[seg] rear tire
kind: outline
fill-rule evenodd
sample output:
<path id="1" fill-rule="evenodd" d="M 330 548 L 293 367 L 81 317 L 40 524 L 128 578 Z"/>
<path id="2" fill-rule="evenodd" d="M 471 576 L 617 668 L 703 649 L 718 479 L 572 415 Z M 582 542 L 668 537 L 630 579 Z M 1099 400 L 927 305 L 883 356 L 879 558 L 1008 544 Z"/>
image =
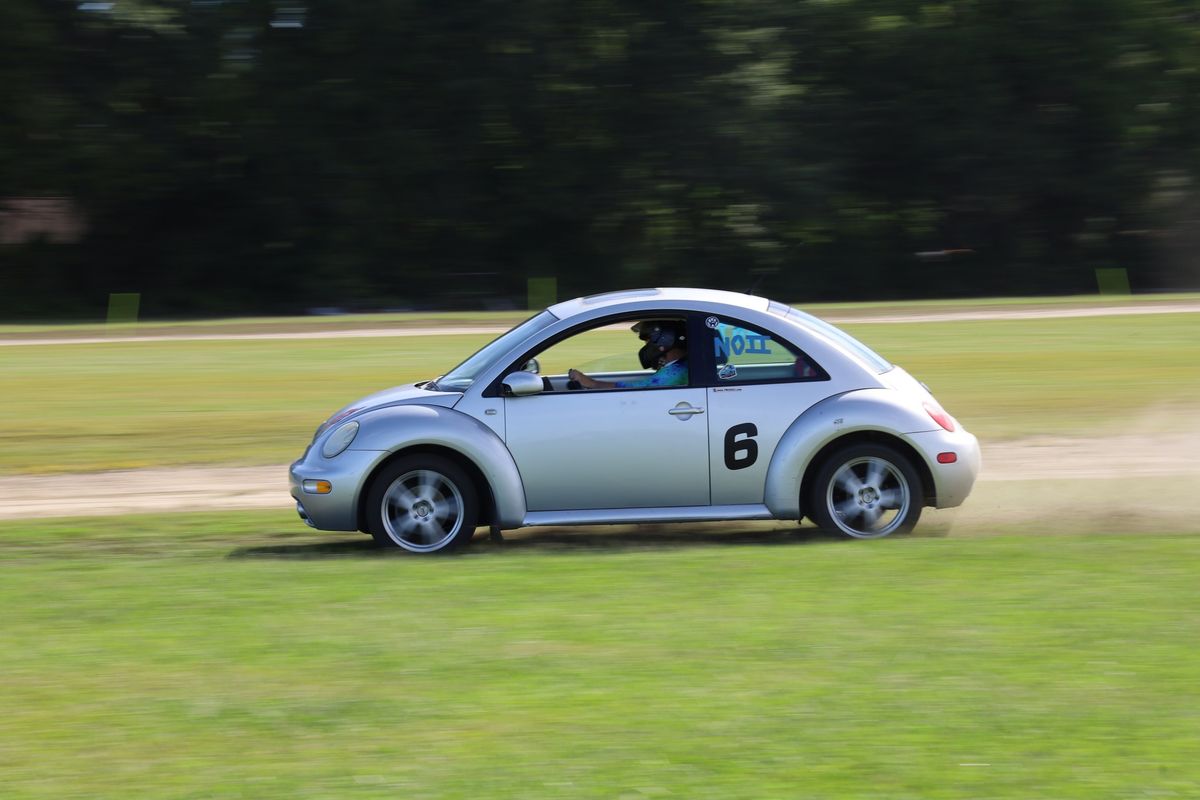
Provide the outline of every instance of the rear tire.
<path id="1" fill-rule="evenodd" d="M 875 539 L 898 533 L 908 533 L 916 526 L 921 514 L 924 495 L 920 477 L 908 457 L 889 445 L 874 443 L 861 443 L 847 446 L 832 453 L 819 468 L 808 498 L 809 516 L 821 529 L 860 539 Z"/>
<path id="2" fill-rule="evenodd" d="M 373 480 L 368 491 L 366 513 L 367 527 L 378 544 L 387 547 L 398 547 L 413 553 L 447 552 L 465 544 L 473 537 L 479 514 L 478 492 L 470 477 L 458 464 L 442 456 L 418 454 L 401 458 L 384 468 Z"/>

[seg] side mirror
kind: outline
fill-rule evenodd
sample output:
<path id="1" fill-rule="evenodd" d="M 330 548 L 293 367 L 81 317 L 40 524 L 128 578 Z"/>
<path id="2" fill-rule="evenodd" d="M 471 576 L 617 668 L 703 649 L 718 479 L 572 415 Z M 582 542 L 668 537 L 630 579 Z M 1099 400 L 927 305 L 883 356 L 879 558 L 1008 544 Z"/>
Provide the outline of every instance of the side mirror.
<path id="1" fill-rule="evenodd" d="M 522 370 L 536 375 L 540 374 L 540 364 L 536 358 L 531 358 L 523 365 Z"/>
<path id="2" fill-rule="evenodd" d="M 503 379 L 502 384 L 505 394 L 513 396 L 526 396 L 541 393 L 544 387 L 542 378 L 530 371 L 519 371 L 510 374 Z"/>

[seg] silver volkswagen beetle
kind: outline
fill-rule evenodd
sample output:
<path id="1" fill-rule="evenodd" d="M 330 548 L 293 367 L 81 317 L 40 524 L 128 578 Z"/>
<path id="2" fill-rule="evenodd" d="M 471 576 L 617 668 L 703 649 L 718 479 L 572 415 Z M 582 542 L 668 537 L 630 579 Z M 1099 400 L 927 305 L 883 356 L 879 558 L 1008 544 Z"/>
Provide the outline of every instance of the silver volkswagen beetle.
<path id="1" fill-rule="evenodd" d="M 926 506 L 955 507 L 968 496 L 980 467 L 978 440 L 945 412 L 924 385 L 839 329 L 809 314 L 764 298 L 714 290 L 661 288 L 615 292 L 558 303 L 509 330 L 441 377 L 372 394 L 338 411 L 320 426 L 303 457 L 290 468 L 290 487 L 302 520 L 319 530 L 368 532 L 381 544 L 419 553 L 443 552 L 469 542 L 480 525 L 498 532 L 526 526 L 808 518 L 821 528 L 864 540 L 910 531 Z"/>

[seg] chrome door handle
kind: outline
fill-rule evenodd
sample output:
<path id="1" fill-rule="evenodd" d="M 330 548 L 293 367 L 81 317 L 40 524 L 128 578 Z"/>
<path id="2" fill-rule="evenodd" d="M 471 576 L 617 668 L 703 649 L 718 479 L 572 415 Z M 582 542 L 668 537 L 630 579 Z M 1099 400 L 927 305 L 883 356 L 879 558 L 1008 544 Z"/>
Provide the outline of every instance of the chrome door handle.
<path id="1" fill-rule="evenodd" d="M 684 400 L 668 411 L 670 415 L 687 419 L 694 415 L 704 413 L 704 409 L 700 407 L 693 407 Z"/>

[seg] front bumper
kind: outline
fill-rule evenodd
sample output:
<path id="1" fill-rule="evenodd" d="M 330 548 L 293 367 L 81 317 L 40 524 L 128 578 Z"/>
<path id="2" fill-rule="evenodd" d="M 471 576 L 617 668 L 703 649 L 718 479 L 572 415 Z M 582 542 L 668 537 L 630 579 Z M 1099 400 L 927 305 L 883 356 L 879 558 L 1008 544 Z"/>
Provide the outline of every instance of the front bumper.
<path id="1" fill-rule="evenodd" d="M 291 495 L 297 502 L 297 511 L 306 524 L 321 530 L 336 531 L 358 531 L 358 507 L 365 484 L 375 467 L 386 455 L 385 451 L 362 450 L 347 450 L 332 459 L 325 458 L 311 448 L 305 456 L 291 465 L 289 475 Z M 317 494 L 304 491 L 305 480 L 312 481 L 322 480 L 331 483 L 331 491 L 325 494 Z"/>
<path id="2" fill-rule="evenodd" d="M 960 428 L 953 432 L 937 431 L 909 434 L 905 436 L 925 460 L 933 477 L 934 507 L 939 508 L 948 508 L 960 506 L 970 493 L 979 473 L 981 465 L 981 453 L 978 441 L 974 435 Z M 954 452 L 957 458 L 955 462 L 947 464 L 939 463 L 937 459 L 938 453 Z"/>

